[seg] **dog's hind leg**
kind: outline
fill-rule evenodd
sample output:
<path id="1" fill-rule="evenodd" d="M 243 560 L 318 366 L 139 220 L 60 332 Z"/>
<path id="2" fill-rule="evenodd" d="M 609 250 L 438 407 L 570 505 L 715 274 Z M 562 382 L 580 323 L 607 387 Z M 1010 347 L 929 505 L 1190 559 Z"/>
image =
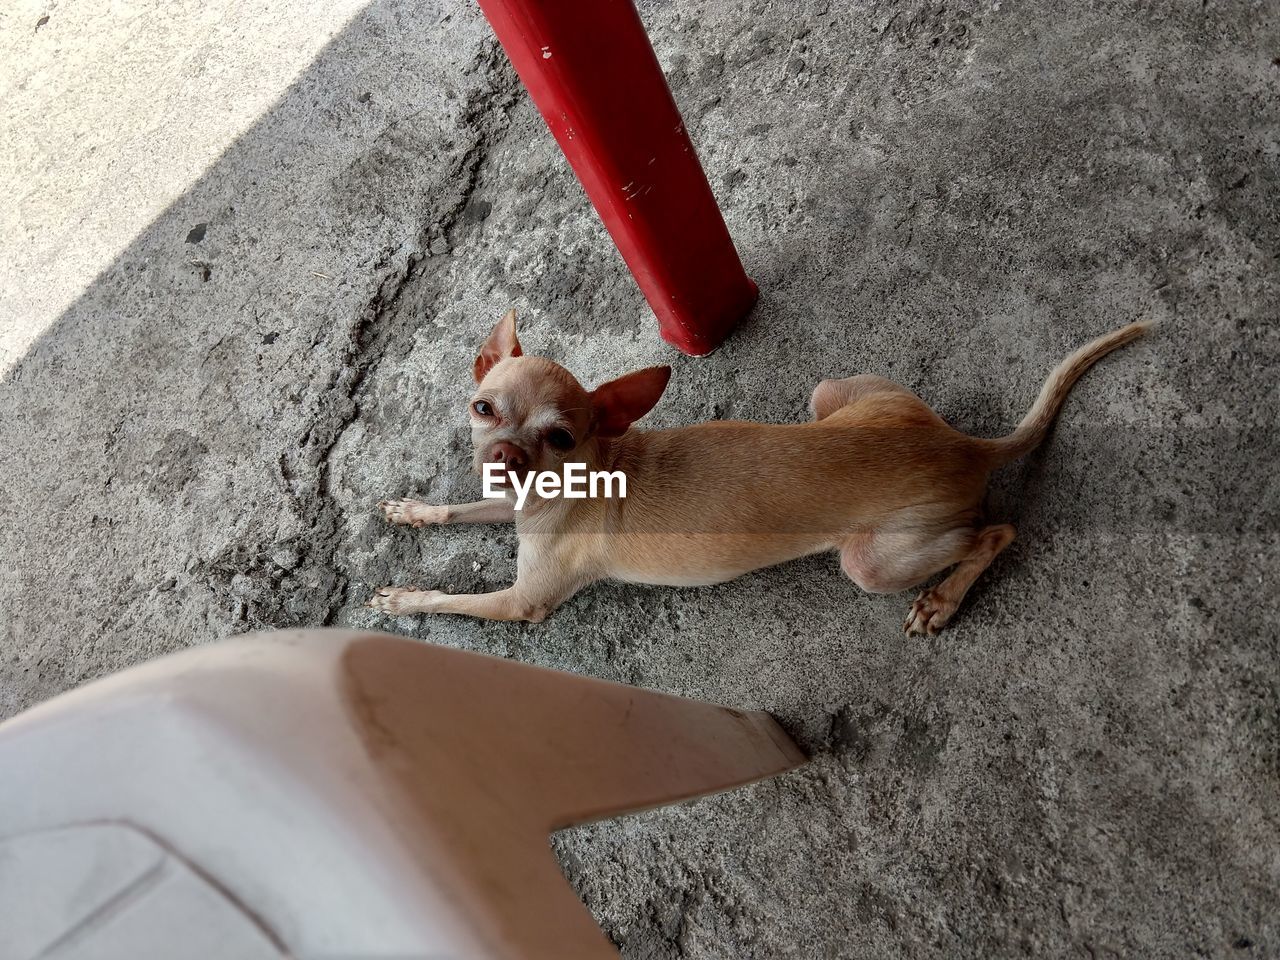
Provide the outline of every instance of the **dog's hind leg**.
<path id="1" fill-rule="evenodd" d="M 864 532 L 852 535 L 840 546 L 841 570 L 858 586 L 866 592 L 880 594 L 897 593 L 915 586 L 966 557 L 972 549 L 975 533 L 972 527 L 956 527 L 941 533 L 912 529 Z"/>
<path id="2" fill-rule="evenodd" d="M 938 585 L 922 592 L 914 603 L 904 625 L 905 633 L 935 634 L 949 622 L 970 587 L 1001 551 L 1013 541 L 1016 532 L 1010 524 L 982 527 L 958 526 L 941 533 L 916 529 L 873 531 L 851 535 L 840 547 L 841 569 L 862 589 L 871 593 L 896 593 L 917 585 L 954 564 L 956 568 Z"/>
<path id="3" fill-rule="evenodd" d="M 864 374 L 846 378 L 822 380 L 815 388 L 810 399 L 810 407 L 814 420 L 822 420 L 839 409 L 876 394 L 894 394 L 908 397 L 920 403 L 920 398 L 905 387 L 889 379 L 877 375 Z"/>
<path id="4" fill-rule="evenodd" d="M 948 623 L 965 595 L 979 576 L 991 563 L 1015 538 L 1015 529 L 1011 524 L 984 527 L 973 537 L 971 547 L 952 572 L 938 585 L 922 592 L 914 603 L 905 621 L 904 632 L 934 635 Z"/>

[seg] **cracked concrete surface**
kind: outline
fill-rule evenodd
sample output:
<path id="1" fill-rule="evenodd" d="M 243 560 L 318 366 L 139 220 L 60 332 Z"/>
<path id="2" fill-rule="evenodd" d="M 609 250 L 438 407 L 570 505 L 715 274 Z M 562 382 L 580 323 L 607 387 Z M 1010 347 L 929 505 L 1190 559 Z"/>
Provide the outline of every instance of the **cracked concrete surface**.
<path id="1" fill-rule="evenodd" d="M 330 624 L 369 627 L 774 713 L 815 758 L 802 772 L 715 799 L 565 832 L 554 842 L 572 882 L 627 958 L 1280 956 L 1280 624 L 1275 597 L 1280 491 L 1274 478 L 1280 349 L 1280 16 L 1268 2 L 803 2 L 666 0 L 640 8 L 762 302 L 722 350 L 702 361 L 673 356 L 550 138 L 471 5 L 393 0 L 324 9 L 289 0 L 274 28 L 240 3 L 168 7 L 178 27 L 130 44 L 155 4 L 133 4 L 134 18 L 24 0 L 0 18 L 5 96 L 0 180 L 19 201 L 0 212 L 5 364 L 0 410 L 0 717 L 83 681 L 168 651 L 261 627 Z M 1050 367 L 1074 345 L 1137 316 L 1162 321 L 1154 336 L 1107 360 L 1078 386 L 1046 448 L 996 482 L 991 509 L 1020 532 L 940 638 L 904 640 L 899 629 L 910 597 L 861 595 L 825 557 L 699 590 L 593 586 L 539 626 L 380 617 L 360 607 L 372 585 L 413 582 L 458 591 L 494 589 L 514 576 L 514 538 L 489 529 L 391 530 L 375 516 L 378 498 L 473 499 L 464 416 L 471 356 L 488 327 L 514 305 L 526 348 L 565 361 L 589 384 L 653 362 L 672 362 L 676 377 L 650 426 L 713 418 L 798 419 L 818 378 L 869 371 L 899 379 L 971 433 L 997 435 L 1015 424 Z"/>

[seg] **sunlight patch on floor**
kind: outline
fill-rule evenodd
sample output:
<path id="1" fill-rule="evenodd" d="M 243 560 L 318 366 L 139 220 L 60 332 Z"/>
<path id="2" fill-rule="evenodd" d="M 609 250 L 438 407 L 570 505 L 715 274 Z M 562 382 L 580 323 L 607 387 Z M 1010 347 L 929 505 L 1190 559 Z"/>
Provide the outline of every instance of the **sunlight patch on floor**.
<path id="1" fill-rule="evenodd" d="M 236 0 L 163 3 L 116 0 L 101 4 L 61 4 L 47 0 L 12 0 L 0 14 L 0 198 L 0 352 L 1 378 L 132 240 L 199 178 L 233 142 L 254 124 L 328 43 L 366 4 L 368 0 L 290 0 L 272 5 Z"/>

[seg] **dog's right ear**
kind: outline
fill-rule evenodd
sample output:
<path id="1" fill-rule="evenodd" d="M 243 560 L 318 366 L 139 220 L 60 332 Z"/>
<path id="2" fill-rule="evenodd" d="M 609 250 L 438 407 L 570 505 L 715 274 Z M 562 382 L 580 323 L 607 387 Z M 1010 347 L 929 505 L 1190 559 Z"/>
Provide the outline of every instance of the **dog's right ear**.
<path id="1" fill-rule="evenodd" d="M 517 338 L 515 325 L 516 311 L 512 308 L 498 322 L 483 345 L 475 361 L 473 372 L 474 379 L 478 383 L 482 381 L 491 368 L 503 359 L 522 356 L 522 348 Z"/>

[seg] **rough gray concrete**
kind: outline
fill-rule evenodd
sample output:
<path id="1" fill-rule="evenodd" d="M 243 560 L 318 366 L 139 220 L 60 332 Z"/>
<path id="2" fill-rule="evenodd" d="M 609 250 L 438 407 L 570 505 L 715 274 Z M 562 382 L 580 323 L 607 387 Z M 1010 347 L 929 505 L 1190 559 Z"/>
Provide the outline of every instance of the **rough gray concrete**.
<path id="1" fill-rule="evenodd" d="M 671 0 L 641 7 L 762 301 L 732 340 L 708 360 L 673 357 L 561 158 L 470 5 L 376 0 L 338 33 L 272 107 L 115 258 L 33 342 L 0 385 L 0 717 L 80 682 L 163 652 L 264 626 L 361 625 L 774 713 L 814 755 L 805 771 L 708 801 L 563 833 L 555 847 L 586 902 L 628 958 L 1280 957 L 1280 639 L 1276 414 L 1280 411 L 1280 14 L 1266 2 L 806 2 Z M 673 362 L 676 378 L 652 425 L 711 418 L 795 419 L 818 378 L 872 370 L 901 380 L 971 432 L 996 436 L 1016 423 L 1050 367 L 1072 346 L 1136 316 L 1161 320 L 1157 335 L 1107 360 L 1077 388 L 1048 447 L 996 483 L 991 509 L 1021 531 L 942 637 L 904 640 L 899 630 L 910 596 L 866 597 L 821 557 L 698 591 L 595 586 L 538 626 L 382 618 L 360 608 L 371 586 L 396 581 L 474 591 L 509 582 L 515 541 L 488 530 L 409 531 L 384 527 L 373 511 L 381 496 L 472 497 L 463 425 L 469 363 L 481 335 L 509 305 L 521 309 L 525 347 L 566 361 L 589 383 L 653 362 Z M 109 198 L 125 176 L 108 165 L 89 186 Z M 36 284 L 59 269 L 53 256 L 9 283 Z M 21 60 L 35 86 L 53 51 Z M 55 8 L 40 32 L 83 26 Z M 21 110 L 10 110 L 5 137 L 23 137 Z M 9 262 L 22 230 L 4 233 Z"/>

